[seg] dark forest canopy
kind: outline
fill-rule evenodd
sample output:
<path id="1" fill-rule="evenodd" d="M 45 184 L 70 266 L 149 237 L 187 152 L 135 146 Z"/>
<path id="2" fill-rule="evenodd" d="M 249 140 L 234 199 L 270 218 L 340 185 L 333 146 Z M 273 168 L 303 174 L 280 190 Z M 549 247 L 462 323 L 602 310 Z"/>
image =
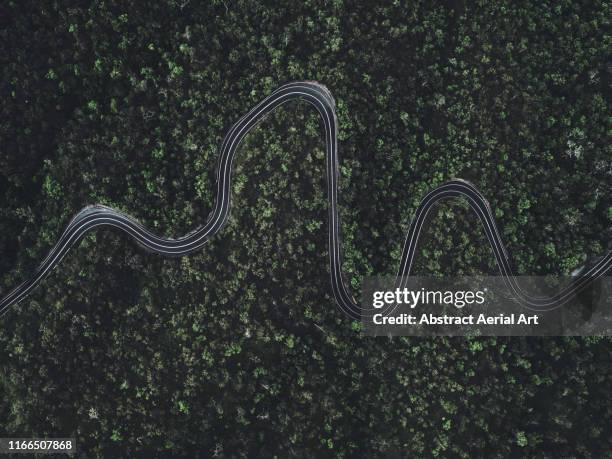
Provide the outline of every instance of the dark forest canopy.
<path id="1" fill-rule="evenodd" d="M 365 274 L 395 274 L 406 230 L 420 199 L 432 188 L 455 176 L 471 180 L 490 201 L 517 270 L 521 274 L 568 274 L 587 259 L 612 249 L 612 177 L 606 73 L 610 57 L 609 2 L 425 2 L 395 3 L 299 2 L 282 9 L 272 2 L 188 1 L 99 2 L 5 1 L 0 8 L 0 293 L 5 293 L 39 263 L 71 217 L 86 204 L 103 203 L 126 211 L 162 235 L 179 236 L 205 221 L 212 207 L 219 144 L 230 125 L 278 86 L 292 80 L 313 79 L 325 84 L 336 97 L 340 126 L 340 198 L 345 271 L 356 295 Z M 608 338 L 373 339 L 363 336 L 358 325 L 336 310 L 329 286 L 323 133 L 317 113 L 304 103 L 293 103 L 276 112 L 247 137 L 237 160 L 230 222 L 203 251 L 185 258 L 166 259 L 146 252 L 110 229 L 89 234 L 35 292 L 0 321 L 0 437 L 76 437 L 83 456 L 233 457 L 308 456 L 353 457 L 453 456 L 606 457 L 612 456 L 610 399 L 612 344 Z M 496 265 L 484 235 L 467 208 L 451 203 L 440 207 L 424 239 L 416 270 L 423 275 L 495 273 Z"/>

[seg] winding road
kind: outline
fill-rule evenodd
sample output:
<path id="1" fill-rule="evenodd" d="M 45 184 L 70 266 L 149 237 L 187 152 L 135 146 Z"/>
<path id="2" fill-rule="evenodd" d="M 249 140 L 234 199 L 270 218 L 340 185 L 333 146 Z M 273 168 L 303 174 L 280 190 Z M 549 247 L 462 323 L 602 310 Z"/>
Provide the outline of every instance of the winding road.
<path id="1" fill-rule="evenodd" d="M 74 244 L 80 240 L 85 233 L 97 227 L 108 226 L 120 229 L 148 249 L 159 254 L 176 256 L 185 255 L 200 249 L 213 235 L 220 231 L 227 221 L 230 212 L 231 178 L 234 160 L 238 147 L 245 136 L 270 113 L 283 104 L 297 99 L 304 100 L 316 108 L 324 122 L 326 151 L 327 186 L 329 205 L 329 256 L 331 285 L 338 307 L 354 320 L 383 310 L 378 309 L 362 308 L 350 293 L 343 277 L 337 197 L 339 173 L 339 162 L 337 141 L 338 127 L 334 100 L 327 88 L 317 82 L 301 81 L 287 84 L 277 89 L 234 124 L 226 135 L 221 145 L 215 206 L 206 223 L 188 234 L 178 238 L 163 238 L 153 233 L 130 216 L 106 206 L 96 205 L 85 207 L 70 222 L 55 245 L 30 278 L 15 288 L 0 301 L 0 315 L 6 313 L 11 306 L 24 299 L 62 259 Z M 420 235 L 428 214 L 439 200 L 464 196 L 482 224 L 497 261 L 501 275 L 517 299 L 527 308 L 538 311 L 551 310 L 564 304 L 576 293 L 612 269 L 612 251 L 604 255 L 573 279 L 571 283 L 551 297 L 533 297 L 521 289 L 512 273 L 508 252 L 504 246 L 490 207 L 483 195 L 469 182 L 457 178 L 443 184 L 429 193 L 420 203 L 405 240 L 398 272 L 397 285 L 403 287 L 411 271 Z"/>

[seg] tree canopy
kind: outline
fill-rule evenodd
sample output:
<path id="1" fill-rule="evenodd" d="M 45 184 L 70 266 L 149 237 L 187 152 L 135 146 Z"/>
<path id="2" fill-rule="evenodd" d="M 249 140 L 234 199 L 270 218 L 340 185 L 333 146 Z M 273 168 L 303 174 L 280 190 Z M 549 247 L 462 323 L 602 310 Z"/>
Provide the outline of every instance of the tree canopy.
<path id="1" fill-rule="evenodd" d="M 102 203 L 125 211 L 161 235 L 180 236 L 205 221 L 213 205 L 219 143 L 231 125 L 277 86 L 292 80 L 317 79 L 335 94 L 339 121 L 341 226 L 346 275 L 357 296 L 364 275 L 395 274 L 405 234 L 419 201 L 430 189 L 455 176 L 472 180 L 490 201 L 517 270 L 521 274 L 566 274 L 589 258 L 612 249 L 612 172 L 606 75 L 610 55 L 609 2 L 384 2 L 308 1 L 291 3 L 169 0 L 147 3 L 134 1 L 68 2 L 7 0 L 0 9 L 0 197 L 0 293 L 14 287 L 42 260 L 73 214 L 87 204 Z M 188 257 L 167 259 L 146 252 L 112 229 L 90 233 L 30 296 L 0 320 L 0 436 L 75 437 L 84 456 L 213 457 L 608 457 L 612 455 L 610 398 L 612 346 L 609 338 L 370 338 L 335 308 L 328 280 L 324 139 L 319 116 L 306 104 L 293 102 L 273 114 L 245 139 L 235 166 L 231 219 L 205 249 Z M 471 212 L 451 203 L 440 206 L 428 229 L 417 262 L 417 273 L 440 275 L 494 273 L 497 265 Z"/>

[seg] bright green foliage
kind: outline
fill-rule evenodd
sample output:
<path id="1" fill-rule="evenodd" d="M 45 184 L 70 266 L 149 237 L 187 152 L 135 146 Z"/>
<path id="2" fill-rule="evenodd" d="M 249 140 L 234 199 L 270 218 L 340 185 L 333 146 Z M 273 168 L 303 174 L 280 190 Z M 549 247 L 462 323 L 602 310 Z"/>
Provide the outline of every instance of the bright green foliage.
<path id="1" fill-rule="evenodd" d="M 405 233 L 420 199 L 435 186 L 455 176 L 469 179 L 488 197 L 519 273 L 567 273 L 586 259 L 611 249 L 612 196 L 607 89 L 610 7 L 606 2 L 444 2 L 292 2 L 284 8 L 270 2 L 166 0 L 162 1 L 42 2 L 7 0 L 0 7 L 0 234 L 0 293 L 17 284 L 43 258 L 75 211 L 96 201 L 127 211 L 159 234 L 178 236 L 203 223 L 214 204 L 218 145 L 231 125 L 280 84 L 297 79 L 314 79 L 328 86 L 337 100 L 341 165 L 339 194 L 346 276 L 357 295 L 363 275 L 396 273 Z M 329 286 L 327 252 L 327 208 L 322 124 L 311 106 L 295 102 L 274 113 L 246 138 L 235 165 L 231 221 L 202 251 L 182 259 L 166 259 L 145 252 L 114 231 L 104 229 L 85 239 L 31 296 L 0 321 L 0 436 L 75 436 L 83 457 L 611 457 L 610 402 L 612 347 L 609 339 L 372 339 L 336 309 Z M 463 203 L 440 205 L 432 219 L 415 267 L 420 274 L 495 273 L 497 268 L 481 228 Z"/>

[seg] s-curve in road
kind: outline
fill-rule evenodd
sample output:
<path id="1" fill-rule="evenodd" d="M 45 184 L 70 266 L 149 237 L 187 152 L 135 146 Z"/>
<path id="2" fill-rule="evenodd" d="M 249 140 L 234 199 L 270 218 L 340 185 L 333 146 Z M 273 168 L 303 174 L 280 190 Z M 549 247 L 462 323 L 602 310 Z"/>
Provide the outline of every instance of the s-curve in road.
<path id="1" fill-rule="evenodd" d="M 353 319 L 371 315 L 375 309 L 360 307 L 349 291 L 343 277 L 340 246 L 341 242 L 337 200 L 339 174 L 338 129 L 334 99 L 325 86 L 313 81 L 300 81 L 287 84 L 277 89 L 236 122 L 229 131 L 221 144 L 215 205 L 206 223 L 188 234 L 178 238 L 166 238 L 158 236 L 143 226 L 130 216 L 111 208 L 100 205 L 86 206 L 71 220 L 53 248 L 30 277 L 0 300 L 0 314 L 6 313 L 10 307 L 25 298 L 62 259 L 74 244 L 80 240 L 85 233 L 95 228 L 104 226 L 118 228 L 151 251 L 168 256 L 186 255 L 201 248 L 211 236 L 219 232 L 227 221 L 230 210 L 232 168 L 238 147 L 243 139 L 257 124 L 278 107 L 293 100 L 303 100 L 312 105 L 321 116 L 325 133 L 327 186 L 329 217 L 329 259 L 331 286 L 338 307 Z M 603 255 L 587 269 L 583 270 L 570 284 L 551 297 L 534 297 L 523 291 L 513 277 L 508 252 L 504 246 L 490 207 L 483 195 L 469 182 L 459 179 L 454 179 L 447 182 L 432 191 L 423 198 L 416 212 L 405 240 L 396 282 L 402 287 L 410 274 L 422 228 L 429 212 L 438 201 L 449 198 L 464 197 L 482 224 L 497 261 L 500 273 L 505 279 L 507 285 L 525 307 L 538 311 L 550 310 L 563 305 L 576 293 L 612 269 L 612 252 Z M 377 313 L 390 312 L 378 309 Z"/>

